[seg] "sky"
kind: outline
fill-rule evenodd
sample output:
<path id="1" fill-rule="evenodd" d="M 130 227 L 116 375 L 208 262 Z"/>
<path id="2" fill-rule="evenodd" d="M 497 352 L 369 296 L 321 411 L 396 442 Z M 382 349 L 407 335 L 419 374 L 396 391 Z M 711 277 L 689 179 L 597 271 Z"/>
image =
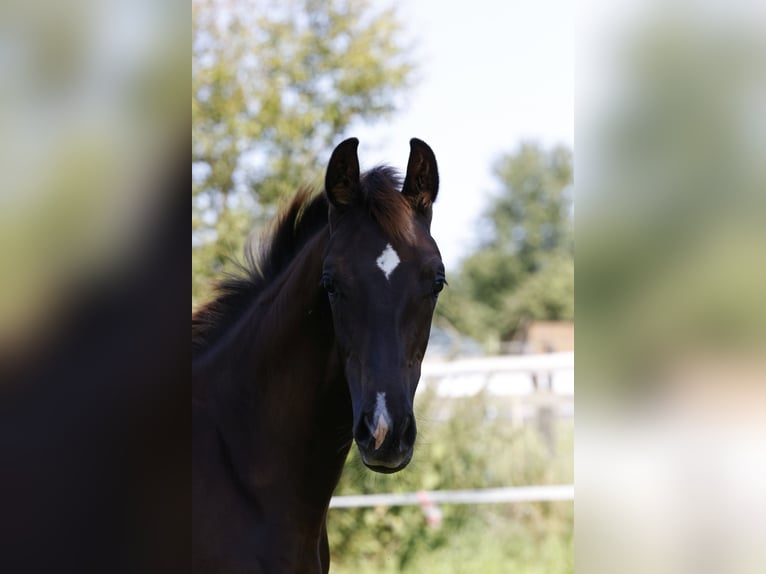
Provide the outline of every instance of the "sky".
<path id="1" fill-rule="evenodd" d="M 360 139 L 359 155 L 362 170 L 380 163 L 388 163 L 403 170 L 406 166 L 410 137 L 417 137 L 427 142 L 434 150 L 439 167 L 440 187 L 431 230 L 440 248 L 448 271 L 475 247 L 480 216 L 492 192 L 500 189 L 492 174 L 492 165 L 500 155 L 514 151 L 522 141 L 536 141 L 547 147 L 559 144 L 574 145 L 574 17 L 572 0 L 472 0 L 468 2 L 446 2 L 434 0 L 412 0 L 397 4 L 397 10 L 405 24 L 406 36 L 416 42 L 414 59 L 419 65 L 419 81 L 407 96 L 405 107 L 384 122 L 361 127 L 352 134 Z M 374 0 L 382 7 L 391 4 L 384 0 Z"/>

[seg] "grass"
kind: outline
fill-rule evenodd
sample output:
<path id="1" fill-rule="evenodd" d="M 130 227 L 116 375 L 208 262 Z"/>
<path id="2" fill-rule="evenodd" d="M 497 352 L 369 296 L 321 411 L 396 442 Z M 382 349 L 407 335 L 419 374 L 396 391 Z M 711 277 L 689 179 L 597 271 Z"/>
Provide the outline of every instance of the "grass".
<path id="1" fill-rule="evenodd" d="M 357 556 L 345 561 L 340 556 L 333 556 L 330 573 L 335 574 L 416 574 L 424 573 L 451 574 L 505 574 L 509 572 L 533 574 L 565 574 L 573 572 L 573 533 L 571 515 L 572 502 L 559 502 L 551 505 L 556 512 L 544 517 L 539 504 L 516 505 L 512 511 L 499 505 L 490 507 L 474 508 L 475 514 L 463 527 L 434 542 L 426 536 L 416 544 L 418 550 L 402 564 L 402 555 L 393 553 L 381 558 Z"/>

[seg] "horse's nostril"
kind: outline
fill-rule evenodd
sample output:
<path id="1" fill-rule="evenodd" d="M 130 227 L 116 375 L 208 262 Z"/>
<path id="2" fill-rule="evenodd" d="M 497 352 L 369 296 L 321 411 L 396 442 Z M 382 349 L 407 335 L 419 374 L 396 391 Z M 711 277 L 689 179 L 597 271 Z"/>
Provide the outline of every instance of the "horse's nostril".
<path id="1" fill-rule="evenodd" d="M 412 446 L 415 442 L 417 430 L 416 429 L 416 424 L 413 415 L 409 415 L 403 420 L 401 434 L 401 439 L 403 444 L 408 446 Z"/>
<path id="2" fill-rule="evenodd" d="M 369 415 L 363 415 L 360 419 L 356 427 L 354 434 L 355 441 L 360 444 L 365 445 L 372 439 L 372 423 Z"/>

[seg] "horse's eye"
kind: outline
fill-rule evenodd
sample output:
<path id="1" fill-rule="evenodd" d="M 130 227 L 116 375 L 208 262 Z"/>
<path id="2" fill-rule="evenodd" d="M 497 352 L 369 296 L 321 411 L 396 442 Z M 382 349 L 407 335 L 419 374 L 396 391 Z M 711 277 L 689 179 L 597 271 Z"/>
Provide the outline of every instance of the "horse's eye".
<path id="1" fill-rule="evenodd" d="M 433 288 L 433 294 L 434 298 L 438 297 L 439 293 L 443 290 L 444 286 L 447 285 L 446 279 L 443 277 L 438 277 L 434 283 Z"/>
<path id="2" fill-rule="evenodd" d="M 322 285 L 325 290 L 328 294 L 328 295 L 333 296 L 337 294 L 337 287 L 335 283 L 331 277 L 327 276 L 322 276 Z"/>

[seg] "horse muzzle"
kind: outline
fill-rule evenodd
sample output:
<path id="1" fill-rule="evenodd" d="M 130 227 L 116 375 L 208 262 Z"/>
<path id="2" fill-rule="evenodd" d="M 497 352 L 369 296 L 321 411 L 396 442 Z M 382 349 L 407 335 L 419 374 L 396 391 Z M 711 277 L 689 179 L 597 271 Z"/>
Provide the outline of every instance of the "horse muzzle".
<path id="1" fill-rule="evenodd" d="M 377 410 L 362 414 L 354 430 L 354 436 L 364 464 L 373 471 L 384 473 L 394 473 L 406 467 L 412 457 L 417 432 L 414 414 L 410 413 L 393 419 L 388 413 Z"/>

